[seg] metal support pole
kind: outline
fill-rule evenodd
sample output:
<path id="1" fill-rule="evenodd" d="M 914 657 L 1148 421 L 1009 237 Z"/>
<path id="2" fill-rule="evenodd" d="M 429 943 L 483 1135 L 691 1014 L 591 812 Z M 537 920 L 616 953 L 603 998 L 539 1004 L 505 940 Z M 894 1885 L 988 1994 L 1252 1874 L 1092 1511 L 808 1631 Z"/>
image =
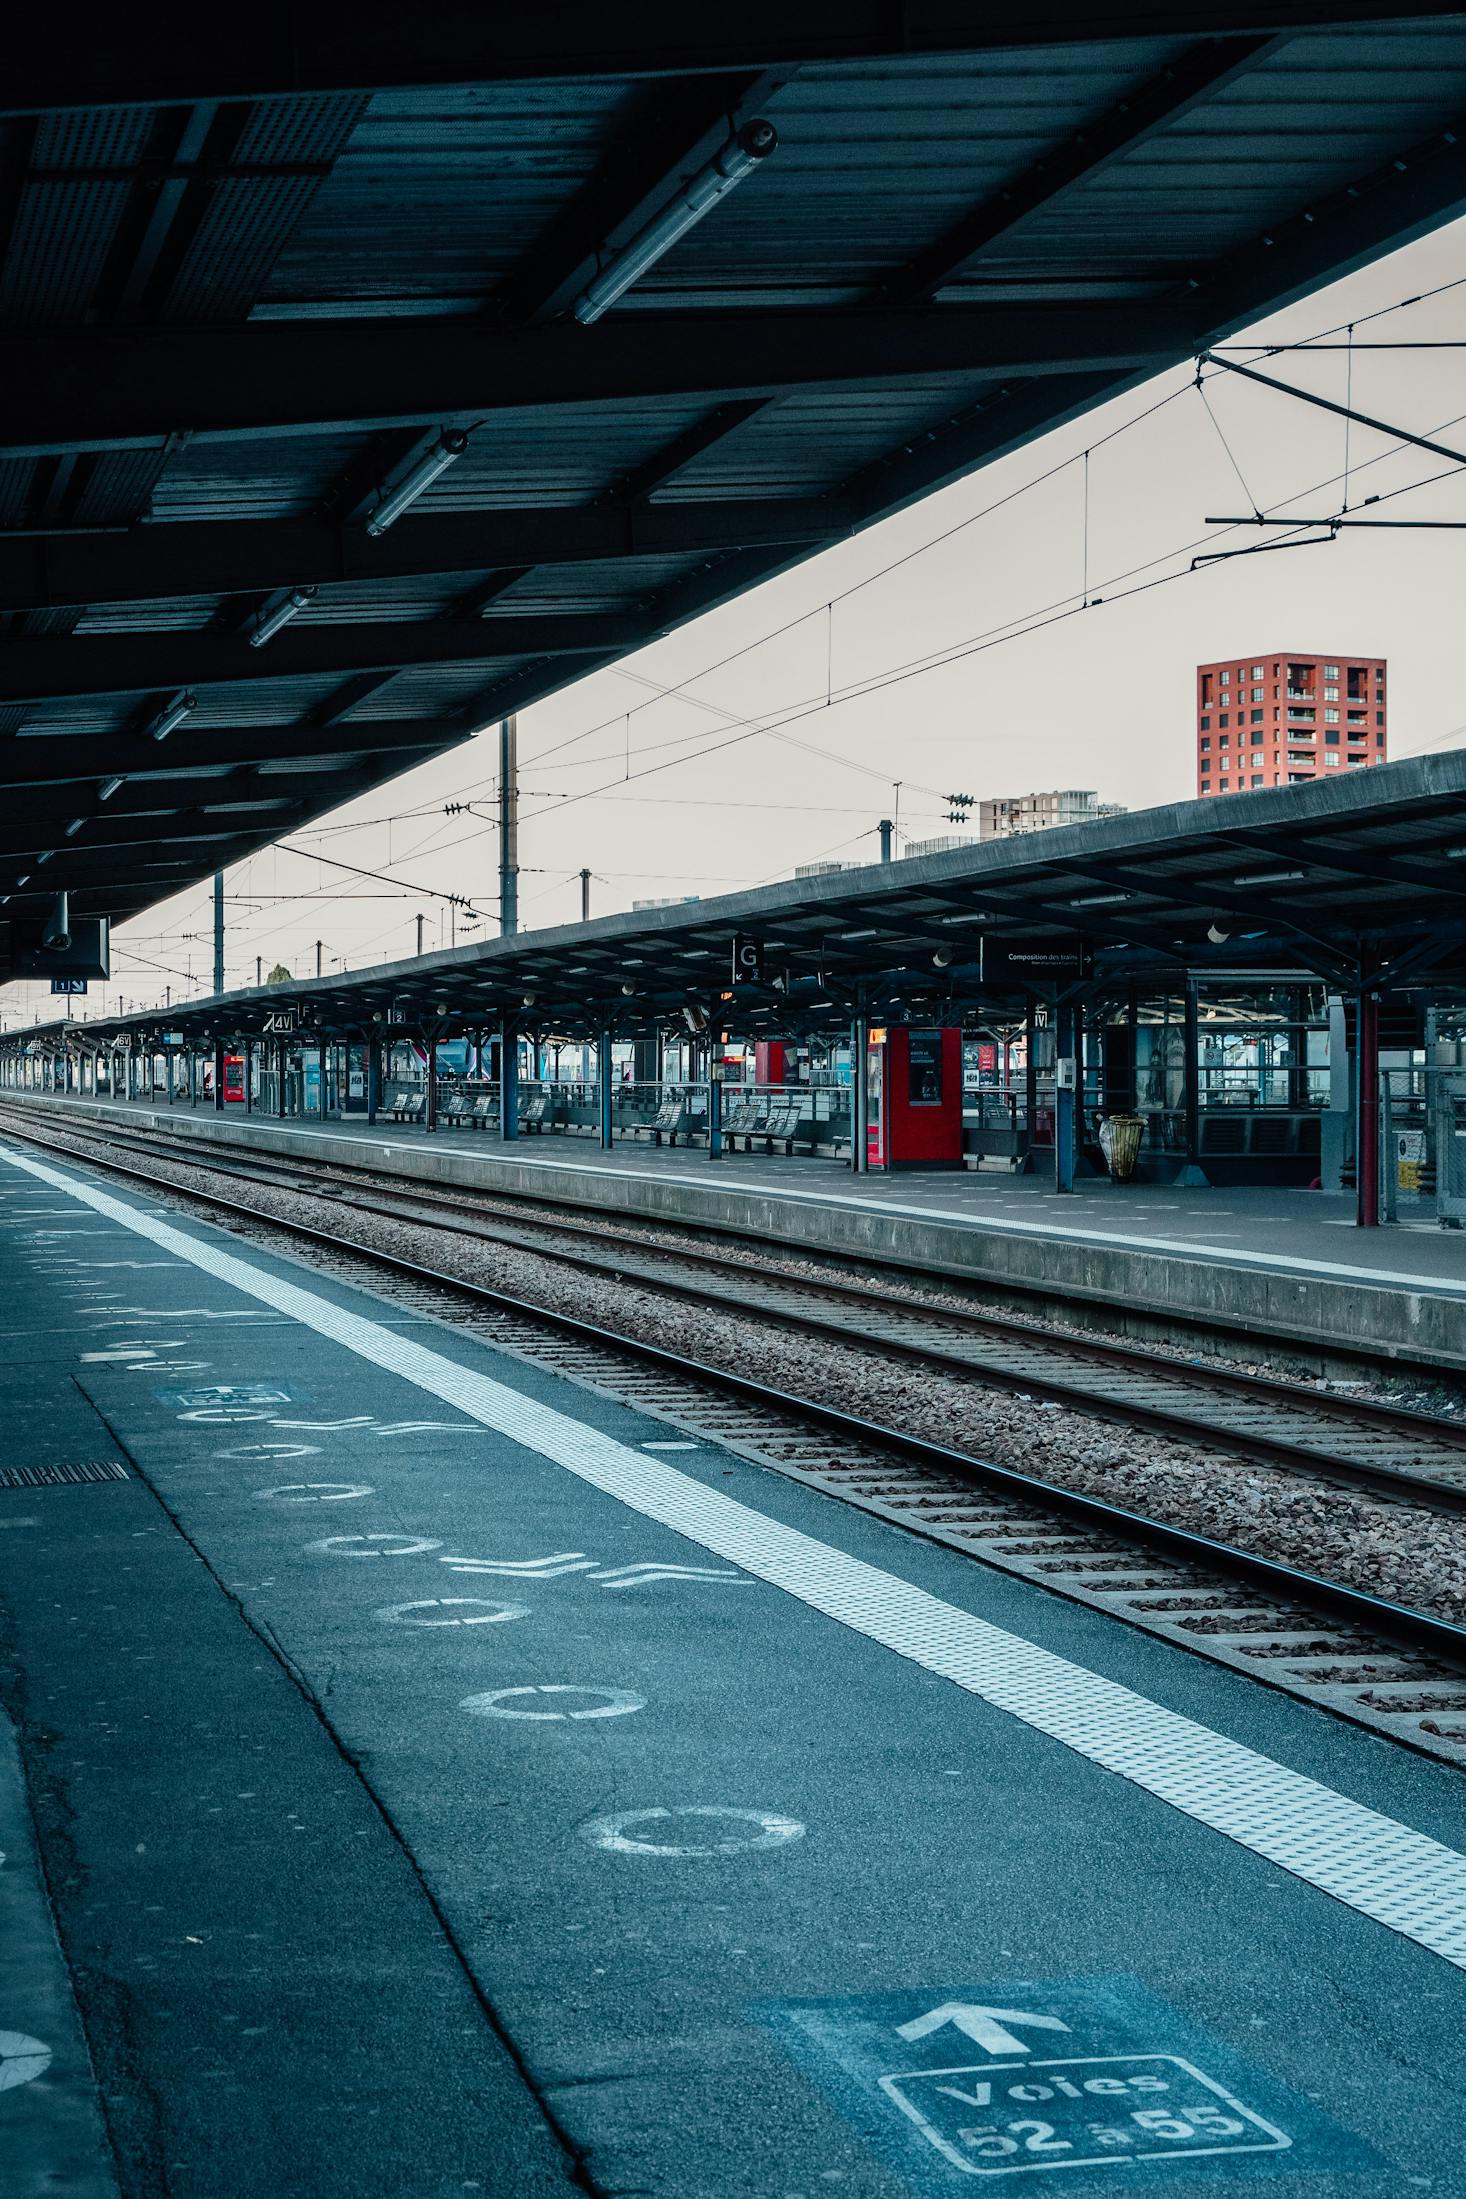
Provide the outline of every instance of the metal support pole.
<path id="1" fill-rule="evenodd" d="M 721 1068 L 721 1058 L 715 1063 L 711 1037 L 708 1052 L 708 1156 L 710 1160 L 721 1158 L 723 1153 L 722 1110 L 722 1083 L 718 1072 Z"/>
<path id="2" fill-rule="evenodd" d="M 1055 1083 L 1054 1106 L 1054 1188 L 1056 1193 L 1072 1193 L 1074 1181 L 1076 1093 L 1073 1083 L 1064 1084 L 1064 1077 L 1076 1077 L 1075 1046 L 1075 1009 L 1073 1003 L 1061 1001 L 1056 1004 Z"/>
<path id="3" fill-rule="evenodd" d="M 167 1099 L 168 1107 L 172 1108 L 175 1098 L 176 1070 L 175 1055 L 170 1047 L 165 1053 L 165 1064 Z"/>
<path id="4" fill-rule="evenodd" d="M 880 862 L 887 865 L 892 861 L 893 820 L 884 818 L 879 821 L 878 829 L 880 838 Z"/>
<path id="5" fill-rule="evenodd" d="M 517 934 L 517 828 L 518 824 L 517 717 L 512 714 L 500 721 L 500 936 L 508 937 Z"/>
<path id="6" fill-rule="evenodd" d="M 506 1020 L 500 1028 L 501 1137 L 506 1140 L 517 1139 L 519 1132 L 518 1085 L 518 1034 L 515 1026 Z"/>
<path id="7" fill-rule="evenodd" d="M 366 1119 L 369 1126 L 375 1125 L 378 1112 L 381 1081 L 381 1058 L 379 1041 L 373 1036 L 369 1036 L 366 1043 Z"/>
<path id="8" fill-rule="evenodd" d="M 216 996 L 223 993 L 225 968 L 224 957 L 224 874 L 222 868 L 214 873 L 213 890 L 214 938 L 213 943 L 213 990 Z"/>
<path id="9" fill-rule="evenodd" d="M 215 1039 L 213 1046 L 213 1104 L 215 1112 L 221 1112 L 224 1107 L 224 1043 L 222 1039 Z"/>
<path id="10" fill-rule="evenodd" d="M 597 1076 L 599 1111 L 600 1145 L 602 1150 L 610 1151 L 613 1145 L 614 1123 L 614 1101 L 612 1080 L 613 1066 L 613 1047 L 612 1034 L 604 1029 L 597 1038 Z"/>
<path id="11" fill-rule="evenodd" d="M 854 1173 L 863 1175 L 869 1172 L 869 1026 L 863 998 L 859 1001 L 851 1029 L 851 1166 Z"/>
<path id="12" fill-rule="evenodd" d="M 1379 995 L 1361 987 L 1357 1000 L 1357 1051 L 1356 1222 L 1359 1227 L 1379 1226 L 1380 1133 L 1379 1128 Z"/>
<path id="13" fill-rule="evenodd" d="M 1028 995 L 1025 1016 L 1025 1145 L 1024 1164 L 1025 1172 L 1032 1167 L 1035 1144 L 1038 1086 L 1038 1044 L 1037 1001 L 1033 995 Z"/>
<path id="14" fill-rule="evenodd" d="M 247 1117 L 253 1113 L 253 1091 L 254 1045 L 253 1040 L 247 1038 L 243 1043 L 243 1065 L 244 1107 Z"/>
<path id="15" fill-rule="evenodd" d="M 329 1059 L 329 1042 L 322 1038 L 319 1047 L 318 1072 L 318 1113 L 323 1125 L 327 1115 Z"/>
<path id="16" fill-rule="evenodd" d="M 287 1112 L 287 1084 L 288 1042 L 282 1037 L 277 1042 L 277 1103 L 276 1110 L 278 1118 L 285 1119 Z"/>
<path id="17" fill-rule="evenodd" d="M 582 868 L 580 872 L 581 898 L 581 922 L 589 922 L 591 915 L 591 883 L 592 873 L 589 868 Z"/>
<path id="18" fill-rule="evenodd" d="M 425 1093 L 424 1123 L 427 1133 L 436 1133 L 438 1117 L 437 1048 L 435 1036 L 429 1033 L 426 1037 Z"/>

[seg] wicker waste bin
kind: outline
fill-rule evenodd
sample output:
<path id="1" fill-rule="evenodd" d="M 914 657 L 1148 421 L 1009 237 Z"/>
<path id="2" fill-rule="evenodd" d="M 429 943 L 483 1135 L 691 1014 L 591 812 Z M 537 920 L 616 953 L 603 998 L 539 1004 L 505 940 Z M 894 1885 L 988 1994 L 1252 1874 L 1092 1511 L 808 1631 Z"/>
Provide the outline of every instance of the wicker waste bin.
<path id="1" fill-rule="evenodd" d="M 1099 1142 L 1113 1181 L 1128 1181 L 1133 1177 L 1145 1128 L 1145 1118 L 1132 1114 L 1114 1114 L 1105 1119 L 1100 1128 Z"/>

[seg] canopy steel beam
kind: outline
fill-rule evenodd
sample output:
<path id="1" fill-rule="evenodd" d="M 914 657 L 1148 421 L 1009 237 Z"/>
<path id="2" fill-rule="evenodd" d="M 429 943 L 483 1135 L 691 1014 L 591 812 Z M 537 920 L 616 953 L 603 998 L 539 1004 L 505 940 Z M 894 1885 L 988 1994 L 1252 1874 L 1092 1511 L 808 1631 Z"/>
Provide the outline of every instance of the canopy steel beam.
<path id="1" fill-rule="evenodd" d="M 0 540 L 0 609 L 14 611 L 273 590 L 277 587 L 475 574 L 553 564 L 610 561 L 829 539 L 857 525 L 857 507 L 847 499 L 792 498 L 654 505 L 501 509 L 407 518 L 376 540 L 362 530 L 296 519 L 152 524 L 108 532 L 39 534 Z"/>
<path id="2" fill-rule="evenodd" d="M 0 790 L 124 776 L 127 782 L 152 785 L 213 772 L 221 773 L 242 767 L 323 765 L 338 761 L 344 770 L 360 759 L 378 757 L 393 771 L 469 739 L 470 729 L 455 717 L 420 720 L 370 721 L 327 727 L 293 724 L 279 726 L 181 728 L 160 745 L 132 733 L 11 737 L 0 741 Z"/>
<path id="3" fill-rule="evenodd" d="M 581 654 L 594 656 L 629 651 L 654 638 L 655 626 L 622 616 L 561 617 L 549 615 L 434 621 L 375 621 L 338 625 L 294 625 L 263 649 L 252 648 L 245 634 L 168 632 L 99 636 L 23 636 L 6 642 L 0 655 L 0 698 L 30 700 L 126 694 L 308 676 L 346 676 L 357 671 Z"/>
<path id="4" fill-rule="evenodd" d="M 603 0 L 560 0 L 552 10 L 511 0 L 489 9 L 429 0 L 407 14 L 391 0 L 288 0 L 257 16 L 199 9 L 191 0 L 155 0 L 146 41 L 136 39 L 128 15 L 98 4 L 70 8 L 60 37 L 39 21 L 8 57 L 1 113 L 22 114 L 85 106 L 554 79 L 676 76 L 714 71 L 753 70 L 795 61 L 882 60 L 1145 38 L 1227 36 L 1240 28 L 1257 33 L 1453 15 L 1457 0 L 1251 0 L 1243 11 L 1231 0 L 1035 0 L 1024 8 L 955 7 L 934 0 L 748 0 L 734 12 L 694 11 L 668 0 L 639 0 L 636 7 L 607 10 Z"/>
<path id="5" fill-rule="evenodd" d="M 697 397 L 723 400 L 932 377 L 1138 368 L 1191 355 L 1199 332 L 1191 308 L 1162 304 L 1007 304 L 922 310 L 613 316 L 589 332 L 572 322 L 519 331 L 484 322 L 434 321 L 429 338 L 414 320 L 264 322 L 226 328 L 54 331 L 0 336 L 0 384 L 6 391 L 0 450 L 11 456 L 154 445 L 175 434 L 222 440 L 432 423 L 468 427 L 488 413 Z"/>
<path id="6" fill-rule="evenodd" d="M 1283 41 L 1243 37 L 1204 40 L 1008 182 L 879 287 L 877 301 L 907 307 L 927 301 L 962 274 L 971 261 L 1024 220 L 1075 186 L 1091 180 L 1162 127 L 1173 123 L 1257 62 L 1260 54 Z"/>

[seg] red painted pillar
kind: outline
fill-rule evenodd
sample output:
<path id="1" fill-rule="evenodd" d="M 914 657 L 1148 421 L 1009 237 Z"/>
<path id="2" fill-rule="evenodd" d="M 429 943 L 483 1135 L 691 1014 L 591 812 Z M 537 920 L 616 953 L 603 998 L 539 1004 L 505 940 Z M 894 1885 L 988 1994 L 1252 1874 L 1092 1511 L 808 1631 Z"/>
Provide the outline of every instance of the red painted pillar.
<path id="1" fill-rule="evenodd" d="M 1379 1002 L 1376 994 L 1362 990 L 1358 997 L 1357 1032 L 1356 1220 L 1359 1227 L 1373 1227 L 1379 1224 L 1380 1134 L 1379 1121 Z"/>

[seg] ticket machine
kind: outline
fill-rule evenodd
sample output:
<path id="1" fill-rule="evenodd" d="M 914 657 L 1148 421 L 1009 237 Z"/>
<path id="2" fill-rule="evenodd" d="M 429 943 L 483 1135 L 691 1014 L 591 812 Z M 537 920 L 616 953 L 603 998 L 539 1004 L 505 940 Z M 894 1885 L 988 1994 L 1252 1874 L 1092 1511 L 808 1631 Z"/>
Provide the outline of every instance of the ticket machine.
<path id="1" fill-rule="evenodd" d="M 895 1026 L 869 1030 L 867 1150 L 869 1169 L 960 1167 L 962 1163 L 962 1053 L 960 1029 Z"/>

